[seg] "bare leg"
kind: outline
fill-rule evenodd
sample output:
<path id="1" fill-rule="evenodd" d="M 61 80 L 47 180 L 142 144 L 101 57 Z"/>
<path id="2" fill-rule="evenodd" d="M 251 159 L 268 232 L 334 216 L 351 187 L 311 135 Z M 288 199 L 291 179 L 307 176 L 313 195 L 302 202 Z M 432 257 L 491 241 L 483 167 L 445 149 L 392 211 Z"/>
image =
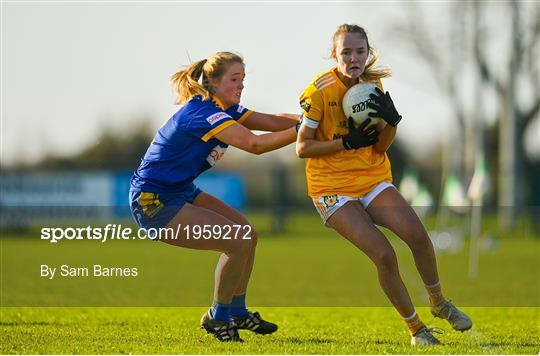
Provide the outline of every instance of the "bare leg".
<path id="1" fill-rule="evenodd" d="M 215 298 L 219 303 L 229 304 L 237 288 L 246 264 L 250 257 L 251 245 L 250 240 L 245 240 L 203 239 L 188 239 L 185 235 L 181 234 L 180 238 L 176 240 L 162 240 L 165 242 L 174 245 L 193 249 L 206 250 L 212 250 L 221 252 L 227 257 L 219 260 L 220 272 L 216 277 L 215 293 Z M 167 228 L 177 228 L 181 226 L 209 225 L 213 226 L 218 225 L 222 227 L 228 225 L 233 226 L 234 222 L 219 214 L 213 211 L 189 204 L 185 204 L 173 219 L 168 223 Z M 183 233 L 183 229 L 179 230 Z"/>
<path id="2" fill-rule="evenodd" d="M 374 263 L 377 269 L 379 281 L 383 290 L 400 315 L 405 318 L 411 316 L 414 312 L 414 307 L 404 284 L 400 276 L 396 256 L 392 247 L 386 238 L 374 225 L 371 219 L 359 202 L 349 202 L 333 214 L 328 221 L 329 225 L 367 255 Z"/>
<path id="3" fill-rule="evenodd" d="M 245 303 L 245 295 L 252 270 L 254 262 L 257 240 L 257 234 L 243 215 L 220 200 L 206 193 L 201 193 L 194 201 L 195 205 L 207 208 L 220 214 L 239 225 L 250 228 L 249 240 L 243 240 L 250 242 L 249 246 L 248 256 L 244 265 L 243 272 L 240 277 L 236 288 L 232 296 L 239 296 L 240 298 L 233 300 L 231 314 L 235 319 L 238 329 L 247 329 L 259 334 L 270 334 L 278 330 L 278 326 L 265 320 L 257 313 L 250 313 L 247 309 Z M 228 259 L 228 255 L 222 254 L 216 268 L 216 285 L 222 273 L 222 269 Z"/>
<path id="4" fill-rule="evenodd" d="M 433 246 L 423 225 L 414 211 L 397 190 L 391 187 L 384 190 L 375 198 L 367 208 L 367 212 L 376 224 L 387 228 L 393 232 L 408 245 L 412 252 L 416 266 L 425 285 L 433 285 L 438 283 L 439 279 L 435 254 Z"/>
<path id="5" fill-rule="evenodd" d="M 239 279 L 238 285 L 234 291 L 234 295 L 241 295 L 246 293 L 254 262 L 256 247 L 258 240 L 258 235 L 245 217 L 239 212 L 213 196 L 203 192 L 197 196 L 193 204 L 213 211 L 223 216 L 232 221 L 236 224 L 244 226 L 250 226 L 251 230 L 250 236 L 252 240 L 245 240 L 250 242 L 249 256 L 247 258 L 242 275 Z M 216 279 L 220 273 L 221 267 L 227 258 L 227 255 L 222 255 L 216 269 Z"/>

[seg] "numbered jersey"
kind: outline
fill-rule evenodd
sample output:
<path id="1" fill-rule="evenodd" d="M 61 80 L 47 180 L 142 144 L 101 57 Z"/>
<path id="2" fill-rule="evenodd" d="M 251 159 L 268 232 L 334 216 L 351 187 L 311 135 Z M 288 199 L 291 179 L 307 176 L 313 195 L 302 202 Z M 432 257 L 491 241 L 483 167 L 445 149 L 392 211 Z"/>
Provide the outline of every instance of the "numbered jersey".
<path id="1" fill-rule="evenodd" d="M 142 159 L 131 180 L 131 190 L 157 193 L 164 192 L 181 192 L 197 177 L 206 170 L 212 167 L 224 154 L 228 146 L 214 137 L 224 129 L 234 124 L 243 122 L 253 112 L 239 105 L 234 105 L 226 110 L 216 97 L 211 100 L 202 100 L 201 96 L 196 96 L 174 114 L 158 131 Z"/>
<path id="2" fill-rule="evenodd" d="M 374 150 L 373 145 L 355 150 L 345 150 L 332 154 L 306 159 L 306 172 L 308 193 L 313 199 L 334 194 L 355 197 L 363 196 L 370 191 L 378 184 L 384 181 L 392 182 L 391 167 L 386 153 L 380 153 Z M 339 139 L 348 133 L 347 119 L 343 113 L 342 104 L 342 98 L 348 89 L 337 76 L 337 68 L 332 68 L 316 77 L 300 96 L 300 103 L 304 120 L 309 119 L 311 127 L 317 126 L 315 133 L 315 138 L 320 141 L 328 141 Z M 382 90 L 382 84 L 379 80 L 377 84 Z"/>

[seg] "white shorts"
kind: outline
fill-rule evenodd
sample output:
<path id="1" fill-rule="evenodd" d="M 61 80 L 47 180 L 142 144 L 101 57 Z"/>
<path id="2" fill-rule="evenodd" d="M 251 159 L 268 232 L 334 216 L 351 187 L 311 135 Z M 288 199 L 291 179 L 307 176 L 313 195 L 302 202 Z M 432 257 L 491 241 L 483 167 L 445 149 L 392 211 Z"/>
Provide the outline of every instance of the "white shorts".
<path id="1" fill-rule="evenodd" d="M 337 210 L 350 201 L 359 201 L 365 209 L 367 208 L 372 201 L 384 190 L 390 187 L 394 187 L 395 188 L 393 184 L 386 182 L 382 182 L 369 192 L 363 196 L 357 197 L 344 196 L 335 194 L 336 195 L 325 196 L 312 199 L 316 209 L 324 222 L 325 226 L 328 226 L 327 221 Z"/>

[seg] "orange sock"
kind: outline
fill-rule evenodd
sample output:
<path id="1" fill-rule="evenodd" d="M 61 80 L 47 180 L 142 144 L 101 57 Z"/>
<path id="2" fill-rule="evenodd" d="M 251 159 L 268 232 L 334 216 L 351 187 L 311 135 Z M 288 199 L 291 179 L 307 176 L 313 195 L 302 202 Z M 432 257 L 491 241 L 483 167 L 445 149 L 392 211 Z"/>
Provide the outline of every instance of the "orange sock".
<path id="1" fill-rule="evenodd" d="M 427 291 L 428 292 L 430 301 L 432 306 L 436 306 L 444 302 L 445 300 L 441 290 L 440 282 L 437 283 L 432 285 L 427 285 L 425 286 Z"/>
<path id="2" fill-rule="evenodd" d="M 406 323 L 408 327 L 410 334 L 413 335 L 425 326 L 423 322 L 420 319 L 415 310 L 412 315 L 408 317 L 403 319 Z"/>

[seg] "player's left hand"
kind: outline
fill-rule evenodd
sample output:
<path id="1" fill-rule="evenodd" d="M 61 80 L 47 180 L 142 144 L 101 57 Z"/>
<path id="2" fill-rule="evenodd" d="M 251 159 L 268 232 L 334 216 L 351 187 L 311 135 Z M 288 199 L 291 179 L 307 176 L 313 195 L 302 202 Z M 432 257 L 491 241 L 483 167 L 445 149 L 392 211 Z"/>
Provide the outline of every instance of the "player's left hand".
<path id="1" fill-rule="evenodd" d="M 379 117 L 386 121 L 390 125 L 395 127 L 401 121 L 402 117 L 397 111 L 392 100 L 388 91 L 384 94 L 377 86 L 376 90 L 376 94 L 370 94 L 369 97 L 373 100 L 366 105 L 377 112 L 367 114 L 370 117 Z"/>

